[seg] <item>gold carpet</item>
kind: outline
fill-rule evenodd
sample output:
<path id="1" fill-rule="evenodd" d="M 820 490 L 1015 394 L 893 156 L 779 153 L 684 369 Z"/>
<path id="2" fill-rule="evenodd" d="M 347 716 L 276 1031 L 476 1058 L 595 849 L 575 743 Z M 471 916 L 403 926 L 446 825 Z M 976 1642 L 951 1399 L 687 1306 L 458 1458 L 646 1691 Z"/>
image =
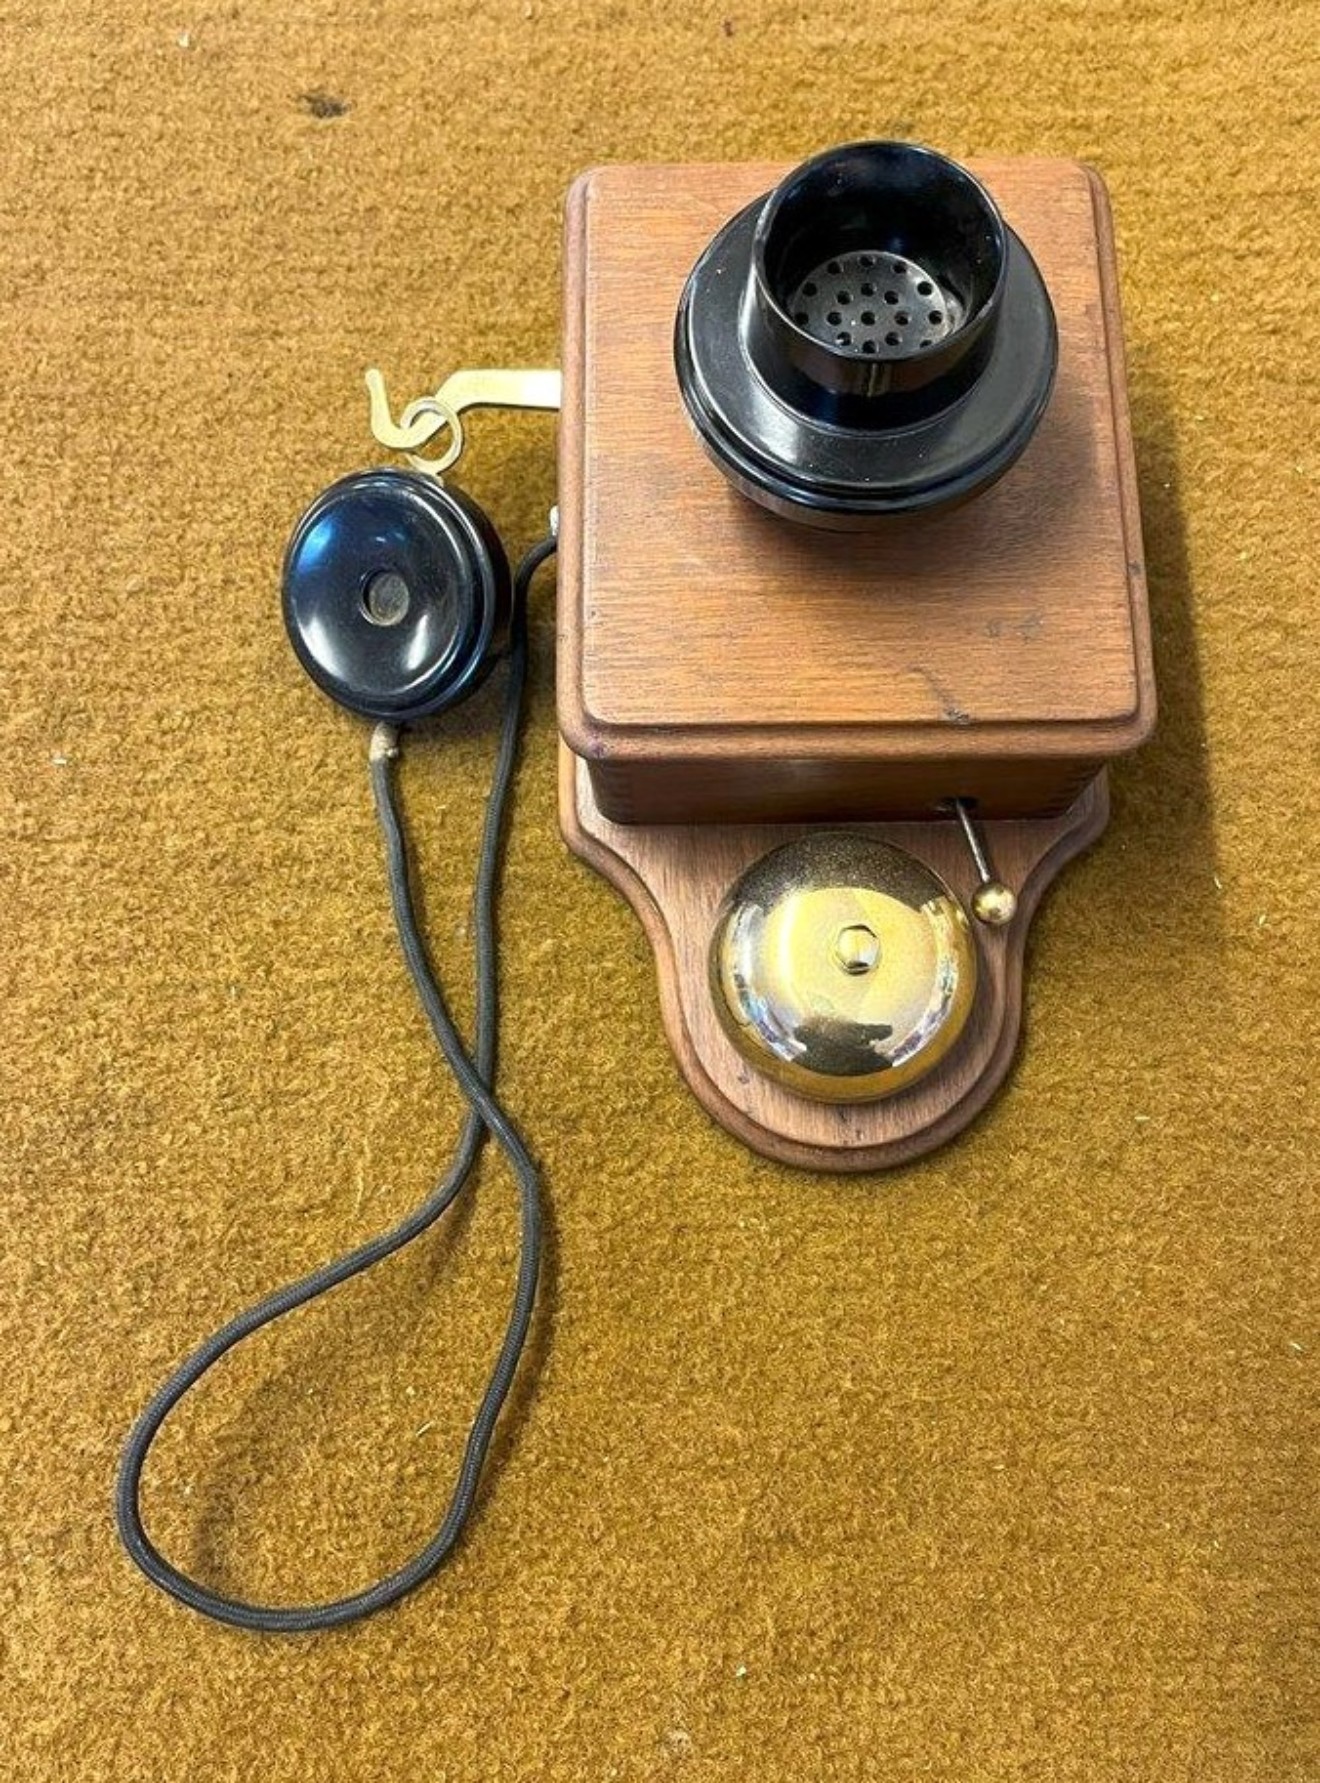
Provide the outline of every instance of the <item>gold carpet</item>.
<path id="1" fill-rule="evenodd" d="M 1311 6 L 949 0 L 937 7 L 446 0 L 15 3 L 3 25 L 4 755 L 0 1750 L 14 1779 L 486 1783 L 640 1779 L 1292 1783 L 1320 1778 L 1315 1610 L 1316 700 L 1314 177 L 1318 106 Z M 1106 174 L 1117 220 L 1163 715 L 1156 742 L 1115 774 L 1112 829 L 1061 881 L 1032 934 L 1026 1048 L 1006 1094 L 958 1144 L 886 1178 L 811 1178 L 757 1160 L 711 1125 L 682 1085 L 661 1032 L 650 952 L 630 911 L 564 851 L 555 826 L 551 592 L 537 591 L 533 712 L 505 881 L 503 1092 L 545 1161 L 554 1233 L 534 1374 L 501 1431 L 498 1473 L 455 1563 L 396 1611 L 326 1639 L 258 1640 L 207 1624 L 149 1589 L 116 1549 L 110 1491 L 124 1429 L 170 1365 L 240 1304 L 383 1226 L 422 1193 L 446 1155 L 458 1113 L 396 957 L 365 776 L 365 730 L 316 695 L 287 650 L 276 605 L 279 557 L 292 518 L 325 481 L 371 460 L 360 372 L 377 363 L 404 397 L 461 364 L 557 362 L 561 197 L 576 172 L 604 159 L 789 159 L 864 134 L 914 136 L 956 155 L 1031 152 L 1089 158 Z M 148 1483 L 151 1525 L 183 1562 L 229 1590 L 288 1599 L 352 1589 L 402 1559 L 432 1528 L 507 1305 L 516 1225 L 510 1179 L 488 1158 L 473 1215 L 229 1361 L 168 1430 Z M 404 775 L 436 948 L 469 1015 L 465 913 L 495 708 L 487 695 L 414 748 Z M 478 419 L 463 480 L 520 548 L 555 497 L 550 422 Z"/>

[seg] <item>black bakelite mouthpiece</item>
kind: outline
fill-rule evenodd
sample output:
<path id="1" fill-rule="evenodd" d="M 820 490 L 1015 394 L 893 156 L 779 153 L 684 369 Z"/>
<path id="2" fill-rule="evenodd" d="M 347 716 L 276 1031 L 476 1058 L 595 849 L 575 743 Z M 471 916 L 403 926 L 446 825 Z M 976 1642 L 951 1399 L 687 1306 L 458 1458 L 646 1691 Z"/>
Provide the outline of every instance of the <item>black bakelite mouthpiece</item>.
<path id="1" fill-rule="evenodd" d="M 797 168 L 781 185 L 737 214 L 713 240 L 689 276 L 676 319 L 675 355 L 681 392 L 700 439 L 723 472 L 750 498 L 792 519 L 850 530 L 964 500 L 999 477 L 1024 449 L 1048 402 L 1058 358 L 1053 309 L 1036 265 L 978 180 L 954 162 L 928 149 L 895 142 L 865 142 L 828 151 Z"/>
<path id="2" fill-rule="evenodd" d="M 346 477 L 323 491 L 298 521 L 286 550 L 283 574 L 283 609 L 288 636 L 301 663 L 325 693 L 353 712 L 397 725 L 434 715 L 468 695 L 486 675 L 506 641 L 511 601 L 510 566 L 488 517 L 469 498 L 426 474 L 383 468 Z"/>

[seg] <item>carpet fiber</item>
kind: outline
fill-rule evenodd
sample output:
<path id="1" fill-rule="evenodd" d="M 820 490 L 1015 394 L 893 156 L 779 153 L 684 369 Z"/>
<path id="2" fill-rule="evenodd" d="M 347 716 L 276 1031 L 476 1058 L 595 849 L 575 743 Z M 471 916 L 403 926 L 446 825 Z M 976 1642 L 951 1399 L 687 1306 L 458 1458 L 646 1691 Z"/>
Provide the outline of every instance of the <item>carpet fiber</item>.
<path id="1" fill-rule="evenodd" d="M 1315 253 L 1316 17 L 1308 5 L 948 0 L 937 8 L 507 0 L 15 3 L 4 23 L 0 303 L 4 422 L 3 1254 L 0 1258 L 0 1748 L 15 1779 L 494 1783 L 594 1779 L 1298 1783 L 1320 1777 L 1314 1626 L 1316 869 L 1315 325 L 1298 259 Z M 754 1158 L 709 1124 L 680 1081 L 661 1033 L 650 953 L 629 910 L 563 850 L 555 827 L 551 591 L 537 589 L 533 713 L 505 879 L 503 1092 L 545 1161 L 554 1233 L 533 1372 L 501 1429 L 498 1475 L 453 1565 L 399 1609 L 353 1631 L 280 1643 L 212 1627 L 150 1590 L 116 1550 L 109 1503 L 122 1433 L 171 1363 L 240 1304 L 386 1224 L 421 1193 L 447 1152 L 458 1115 L 396 957 L 366 782 L 364 729 L 316 696 L 285 647 L 275 597 L 291 519 L 325 481 L 373 459 L 359 377 L 374 362 L 403 397 L 460 365 L 557 361 L 560 199 L 574 173 L 604 159 L 789 159 L 861 134 L 915 136 L 955 154 L 1076 154 L 1106 174 L 1117 220 L 1163 712 L 1156 742 L 1115 774 L 1112 829 L 1061 881 L 1033 930 L 1026 1047 L 1006 1094 L 963 1140 L 918 1166 L 866 1181 L 801 1176 Z M 167 1431 L 148 1481 L 149 1520 L 173 1554 L 229 1590 L 286 1599 L 346 1591 L 401 1560 L 432 1527 L 508 1302 L 515 1231 L 513 1186 L 491 1157 L 469 1216 L 228 1362 Z M 405 766 L 431 935 L 467 1019 L 466 901 L 496 707 L 489 694 L 418 742 Z M 538 533 L 555 492 L 551 423 L 482 418 L 463 475 L 517 548 Z"/>

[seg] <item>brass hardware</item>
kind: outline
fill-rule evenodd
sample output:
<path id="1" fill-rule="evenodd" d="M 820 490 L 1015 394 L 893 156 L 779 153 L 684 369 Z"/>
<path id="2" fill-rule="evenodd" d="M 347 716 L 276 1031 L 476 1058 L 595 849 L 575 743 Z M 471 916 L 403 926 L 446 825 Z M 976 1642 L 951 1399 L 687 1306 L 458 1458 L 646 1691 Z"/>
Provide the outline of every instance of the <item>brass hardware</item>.
<path id="1" fill-rule="evenodd" d="M 946 1055 L 962 1031 L 973 1004 L 977 974 L 977 951 L 963 907 L 936 875 L 906 852 L 866 836 L 840 831 L 818 831 L 771 851 L 752 866 L 726 898 L 712 941 L 711 973 L 716 1011 L 743 1057 L 799 1095 L 832 1102 L 865 1102 L 892 1095 L 922 1077 Z"/>
<path id="2" fill-rule="evenodd" d="M 977 828 L 969 802 L 961 797 L 951 801 L 951 806 L 958 820 L 974 862 L 979 882 L 971 900 L 971 910 L 976 919 L 986 926 L 1003 927 L 1012 921 L 1017 909 L 1017 899 L 1012 890 L 994 875 L 983 839 Z"/>
<path id="3" fill-rule="evenodd" d="M 472 369 L 455 372 L 433 393 L 409 401 L 394 423 L 382 373 L 374 367 L 365 372 L 373 437 L 385 448 L 406 453 L 412 468 L 440 477 L 459 459 L 465 443 L 461 415 L 469 409 L 481 407 L 558 410 L 561 404 L 562 378 L 558 369 Z M 448 444 L 437 458 L 421 457 L 416 450 L 446 428 L 450 432 Z"/>
<path id="4" fill-rule="evenodd" d="M 978 886 L 972 896 L 971 909 L 975 919 L 988 926 L 1001 927 L 1011 922 L 1016 912 L 1017 898 L 1010 888 L 1001 882 L 991 881 Z"/>
<path id="5" fill-rule="evenodd" d="M 851 975 L 860 975 L 874 970 L 880 958 L 880 943 L 874 931 L 866 923 L 853 923 L 841 929 L 835 941 L 834 954 L 836 961 L 843 970 Z"/>

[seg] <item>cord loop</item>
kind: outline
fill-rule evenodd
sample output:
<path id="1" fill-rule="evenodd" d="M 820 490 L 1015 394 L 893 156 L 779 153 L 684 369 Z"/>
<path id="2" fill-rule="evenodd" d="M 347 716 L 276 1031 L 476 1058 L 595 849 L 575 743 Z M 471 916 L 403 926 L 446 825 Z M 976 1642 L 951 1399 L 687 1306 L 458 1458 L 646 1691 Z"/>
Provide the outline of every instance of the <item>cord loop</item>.
<path id="1" fill-rule="evenodd" d="M 515 770 L 527 673 L 527 600 L 532 577 L 557 548 L 552 535 L 529 550 L 515 577 L 510 649 L 500 737 L 475 878 L 473 898 L 477 989 L 474 1047 L 470 1054 L 450 1015 L 420 934 L 409 876 L 406 836 L 396 785 L 397 733 L 385 725 L 374 729 L 368 753 L 371 783 L 383 840 L 391 902 L 403 957 L 438 1045 L 469 1107 L 448 1172 L 428 1197 L 393 1229 L 271 1295 L 227 1323 L 178 1367 L 141 1413 L 125 1445 L 114 1502 L 119 1535 L 131 1558 L 154 1584 L 201 1614 L 238 1628 L 265 1633 L 304 1633 L 344 1625 L 392 1604 L 430 1577 L 456 1546 L 473 1507 L 489 1445 L 522 1356 L 534 1309 L 542 1246 L 540 1174 L 519 1132 L 492 1092 L 498 1030 L 495 905 L 504 820 Z M 314 1606 L 265 1606 L 226 1596 L 193 1579 L 164 1557 L 145 1532 L 140 1502 L 142 1472 L 152 1445 L 169 1414 L 219 1359 L 243 1339 L 398 1251 L 435 1224 L 463 1191 L 487 1131 L 505 1152 L 519 1185 L 520 1243 L 515 1293 L 502 1344 L 470 1429 L 454 1488 L 440 1523 L 426 1545 L 388 1577 L 347 1596 Z"/>

